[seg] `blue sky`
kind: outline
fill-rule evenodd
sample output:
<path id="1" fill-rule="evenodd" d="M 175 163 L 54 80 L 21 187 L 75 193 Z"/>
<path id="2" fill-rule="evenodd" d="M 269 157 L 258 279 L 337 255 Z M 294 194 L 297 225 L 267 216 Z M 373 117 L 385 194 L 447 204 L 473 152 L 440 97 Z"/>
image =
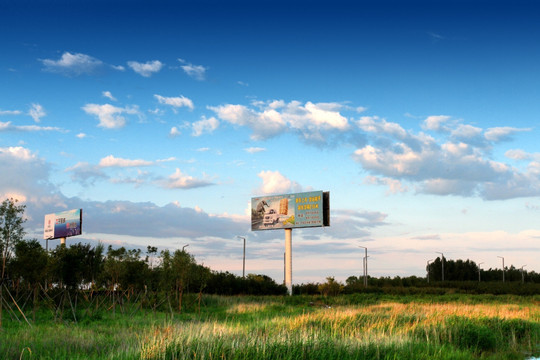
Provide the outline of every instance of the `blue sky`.
<path id="1" fill-rule="evenodd" d="M 250 232 L 249 212 L 251 196 L 318 190 L 331 192 L 331 227 L 293 231 L 293 282 L 322 281 L 328 275 L 340 280 L 362 273 L 363 245 L 368 247 L 371 276 L 425 276 L 425 263 L 443 251 L 447 259 L 471 259 L 487 268 L 501 268 L 501 255 L 507 264 L 539 272 L 540 150 L 538 146 L 540 103 L 539 7 L 535 2 L 439 1 L 326 2 L 110 1 L 4 1 L 0 2 L 0 196 L 18 198 L 27 205 L 29 236 L 42 238 L 44 214 L 82 207 L 84 215 L 83 234 L 67 242 L 86 241 L 132 247 L 151 245 L 174 250 L 186 244 L 197 260 L 214 269 L 242 274 L 242 242 L 236 236 L 247 236 L 246 271 L 267 274 L 281 282 L 284 236 L 281 231 Z"/>

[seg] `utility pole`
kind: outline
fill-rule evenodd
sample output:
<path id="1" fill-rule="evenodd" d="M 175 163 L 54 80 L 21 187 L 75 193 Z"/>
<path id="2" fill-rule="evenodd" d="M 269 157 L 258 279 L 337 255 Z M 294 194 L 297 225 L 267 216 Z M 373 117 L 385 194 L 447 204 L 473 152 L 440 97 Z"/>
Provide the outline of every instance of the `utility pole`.
<path id="1" fill-rule="evenodd" d="M 480 283 L 481 279 L 481 272 L 480 265 L 484 263 L 482 262 L 478 264 L 478 280 Z"/>
<path id="2" fill-rule="evenodd" d="M 505 272 L 504 257 L 498 256 L 497 257 L 502 259 L 502 268 L 503 280 L 503 284 L 505 281 Z"/>
<path id="3" fill-rule="evenodd" d="M 245 237 L 237 236 L 238 238 L 243 239 L 243 278 L 245 278 L 245 259 L 246 243 L 246 239 Z"/>
<path id="4" fill-rule="evenodd" d="M 444 254 L 441 252 L 437 252 L 435 253 L 441 254 L 441 258 L 442 270 L 442 280 L 444 283 Z"/>
<path id="5" fill-rule="evenodd" d="M 521 268 L 522 281 L 522 285 L 524 282 L 524 267 L 527 265 L 523 265 Z"/>
<path id="6" fill-rule="evenodd" d="M 431 262 L 435 259 L 431 259 L 427 261 L 427 282 L 429 285 L 430 270 L 429 266 L 430 262 Z"/>
<path id="7" fill-rule="evenodd" d="M 367 247 L 361 246 L 358 247 L 366 249 L 365 250 L 365 256 L 363 259 L 364 277 L 364 287 L 367 288 L 368 284 L 368 274 L 367 257 L 368 259 L 367 251 Z"/>

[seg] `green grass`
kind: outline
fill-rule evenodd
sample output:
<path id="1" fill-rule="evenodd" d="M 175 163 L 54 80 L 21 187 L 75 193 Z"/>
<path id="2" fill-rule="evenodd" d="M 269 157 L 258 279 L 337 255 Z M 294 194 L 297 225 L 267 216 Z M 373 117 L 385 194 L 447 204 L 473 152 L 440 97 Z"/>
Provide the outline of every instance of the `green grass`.
<path id="1" fill-rule="evenodd" d="M 536 297 L 455 295 L 445 296 L 388 296 L 377 294 L 359 294 L 329 298 L 304 296 L 286 297 L 233 297 L 205 296 L 199 313 L 194 302 L 186 301 L 185 311 L 181 313 L 145 310 L 135 311 L 135 305 L 116 309 L 116 313 L 106 309 L 89 311 L 80 303 L 74 317 L 67 310 L 61 320 L 54 321 L 53 312 L 41 307 L 32 326 L 12 319 L 4 313 L 4 323 L 0 335 L 0 358 L 9 359 L 326 359 L 524 359 L 528 356 L 540 355 L 540 298 Z"/>

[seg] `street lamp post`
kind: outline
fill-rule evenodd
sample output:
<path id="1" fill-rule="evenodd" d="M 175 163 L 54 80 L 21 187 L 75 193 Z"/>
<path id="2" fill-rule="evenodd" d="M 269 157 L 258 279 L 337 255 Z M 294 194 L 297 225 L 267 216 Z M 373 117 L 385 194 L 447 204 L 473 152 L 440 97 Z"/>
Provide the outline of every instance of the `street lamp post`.
<path id="1" fill-rule="evenodd" d="M 523 265 L 521 268 L 522 281 L 522 285 L 524 282 L 524 267 L 527 265 Z"/>
<path id="2" fill-rule="evenodd" d="M 237 236 L 238 238 L 243 239 L 243 278 L 245 278 L 245 257 L 246 243 L 246 239 L 245 237 Z"/>
<path id="3" fill-rule="evenodd" d="M 444 254 L 441 252 L 437 252 L 435 253 L 441 254 L 441 258 L 442 272 L 442 280 L 444 283 Z"/>
<path id="4" fill-rule="evenodd" d="M 503 280 L 503 284 L 505 281 L 505 272 L 504 257 L 498 256 L 497 257 L 502 259 L 502 268 Z"/>
<path id="5" fill-rule="evenodd" d="M 478 264 L 478 280 L 480 283 L 481 279 L 481 272 L 480 265 L 484 263 L 482 262 Z"/>
<path id="6" fill-rule="evenodd" d="M 427 283 L 429 284 L 430 269 L 429 266 L 430 262 L 431 262 L 435 259 L 431 259 L 427 261 Z"/>
<path id="7" fill-rule="evenodd" d="M 182 247 L 182 252 L 185 252 L 185 248 L 189 246 L 189 244 L 187 244 Z"/>
<path id="8" fill-rule="evenodd" d="M 365 250 L 365 256 L 363 259 L 364 280 L 364 287 L 366 287 L 367 289 L 368 283 L 368 274 L 367 257 L 368 259 L 367 251 L 367 247 L 361 246 L 358 247 L 366 249 Z"/>

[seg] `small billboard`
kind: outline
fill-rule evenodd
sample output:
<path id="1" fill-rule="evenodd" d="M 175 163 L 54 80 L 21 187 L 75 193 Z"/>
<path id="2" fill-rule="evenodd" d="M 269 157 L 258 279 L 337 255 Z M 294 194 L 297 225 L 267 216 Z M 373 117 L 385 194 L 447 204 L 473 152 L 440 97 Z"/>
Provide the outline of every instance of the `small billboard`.
<path id="1" fill-rule="evenodd" d="M 44 239 L 56 239 L 79 235 L 82 233 L 82 209 L 76 209 L 72 210 L 45 215 L 44 230 Z"/>
<path id="2" fill-rule="evenodd" d="M 309 192 L 289 194 L 266 196 L 255 197 L 251 199 L 251 230 L 265 230 L 310 227 L 330 226 L 329 215 L 329 192 L 317 191 Z"/>

